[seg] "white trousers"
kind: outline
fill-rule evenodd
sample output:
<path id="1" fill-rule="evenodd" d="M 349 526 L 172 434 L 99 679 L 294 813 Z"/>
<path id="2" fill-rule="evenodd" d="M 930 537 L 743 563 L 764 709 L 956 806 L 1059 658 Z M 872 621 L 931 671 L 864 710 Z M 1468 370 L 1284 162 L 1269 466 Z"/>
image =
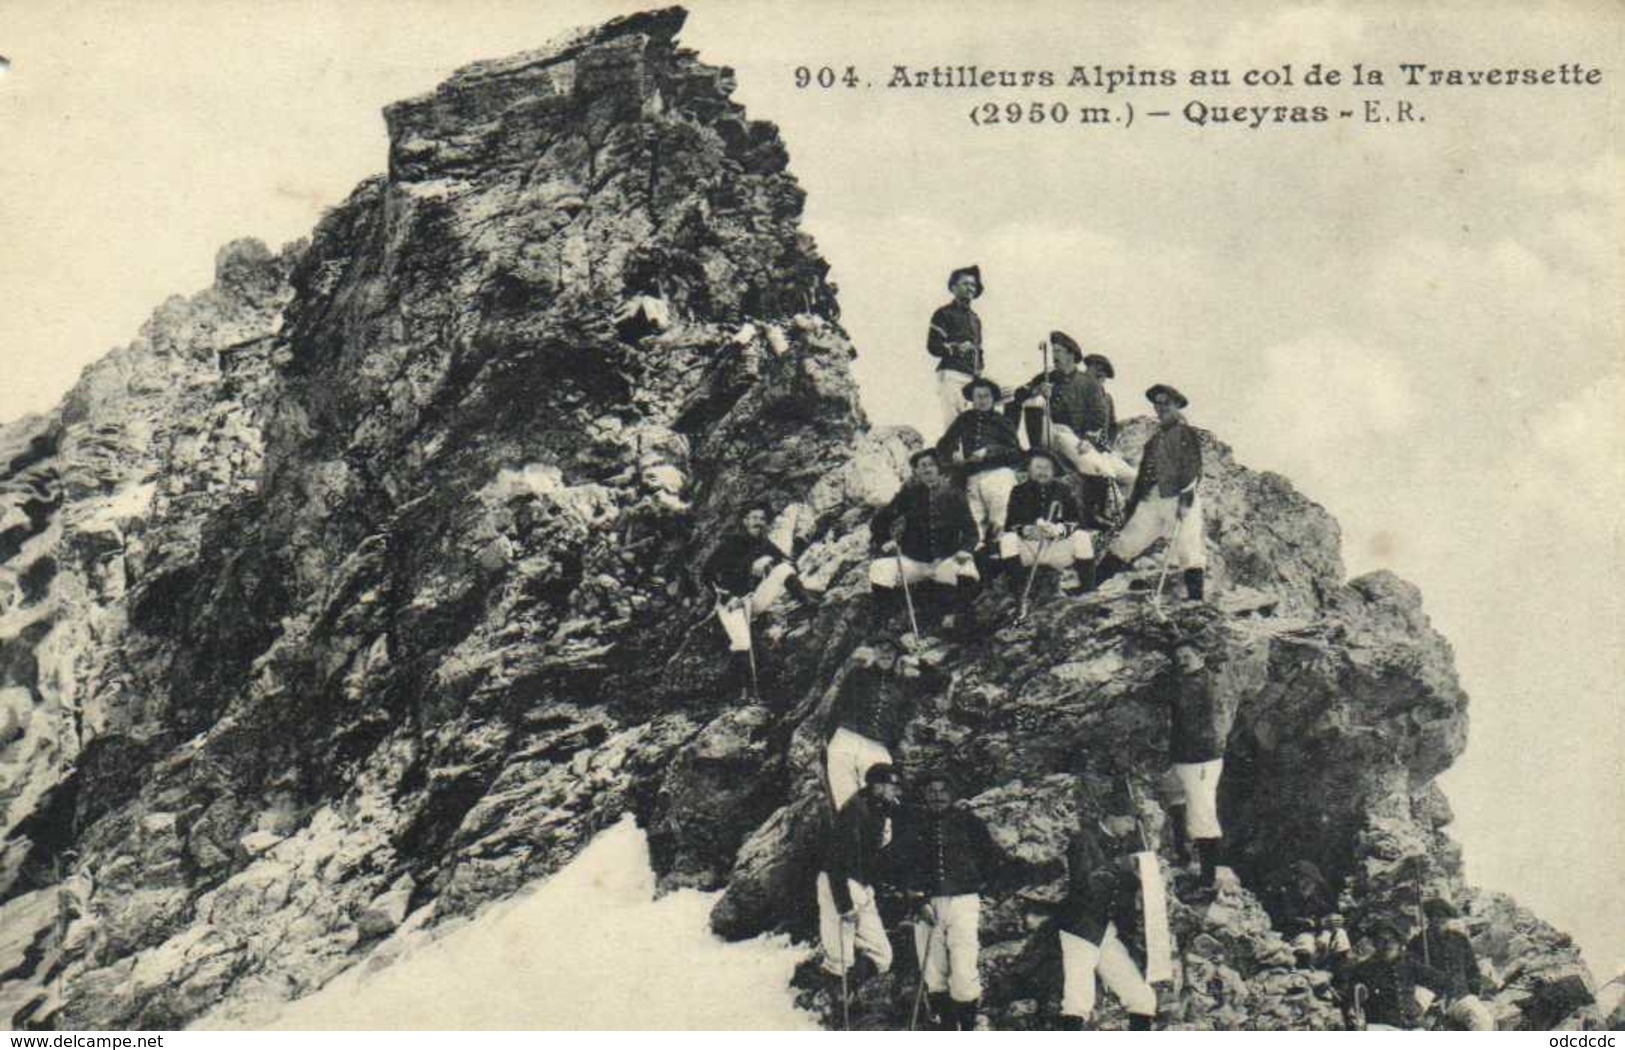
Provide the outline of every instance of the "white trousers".
<path id="1" fill-rule="evenodd" d="M 1221 838 L 1223 833 L 1218 817 L 1217 798 L 1219 784 L 1223 769 L 1223 758 L 1200 763 L 1173 763 L 1172 769 L 1184 799 L 1186 832 L 1190 840 Z"/>
<path id="2" fill-rule="evenodd" d="M 1026 540 L 1014 532 L 1005 532 L 1000 536 L 999 553 L 1001 558 L 1019 558 L 1022 566 L 1031 566 L 1036 560 L 1046 567 L 1064 568 L 1076 561 L 1094 558 L 1092 539 L 1086 531 L 1079 529 L 1066 536 L 1047 542 Z"/>
<path id="3" fill-rule="evenodd" d="M 962 391 L 964 386 L 972 380 L 973 376 L 956 370 L 944 369 L 936 371 L 937 394 L 943 415 L 944 428 L 951 425 L 966 404 Z"/>
<path id="4" fill-rule="evenodd" d="M 1002 532 L 1007 515 L 1009 499 L 1017 481 L 1015 470 L 1007 467 L 1000 467 L 971 474 L 967 480 L 966 494 L 972 515 L 981 536 L 985 538 Z"/>
<path id="5" fill-rule="evenodd" d="M 886 746 L 841 726 L 830 738 L 827 748 L 828 782 L 834 808 L 836 812 L 859 790 L 864 786 L 866 774 L 871 767 L 879 763 L 891 764 L 892 758 Z"/>
<path id="6" fill-rule="evenodd" d="M 935 920 L 933 924 L 915 923 L 914 933 L 916 953 L 928 991 L 936 993 L 947 990 L 953 1000 L 969 1002 L 980 998 L 982 991 L 978 969 L 980 897 L 975 894 L 931 897 L 929 905 Z"/>
<path id="7" fill-rule="evenodd" d="M 786 581 L 795 571 L 793 566 L 781 561 L 769 571 L 752 593 L 736 604 L 731 602 L 718 604 L 716 613 L 729 639 L 730 651 L 743 652 L 750 648 L 750 620 L 768 609 L 782 595 Z"/>
<path id="8" fill-rule="evenodd" d="M 1172 555 L 1181 569 L 1200 569 L 1206 567 L 1205 537 L 1201 496 L 1197 495 L 1182 521 L 1177 520 L 1178 497 L 1153 496 L 1141 500 L 1130 519 L 1110 546 L 1109 552 L 1126 562 L 1131 562 L 1157 539 L 1173 537 Z M 1177 521 L 1178 535 L 1174 536 Z"/>
<path id="9" fill-rule="evenodd" d="M 836 907 L 827 872 L 820 872 L 817 878 L 817 895 L 824 971 L 839 976 L 854 964 L 859 951 L 871 958 L 880 974 L 889 972 L 892 962 L 892 949 L 879 913 L 873 891 L 855 880 L 847 880 L 856 914 L 856 924 L 844 923 Z"/>
<path id="10" fill-rule="evenodd" d="M 1121 482 L 1133 483 L 1137 476 L 1137 469 L 1129 464 L 1115 451 L 1102 450 L 1082 439 L 1068 426 L 1051 423 L 1051 444 L 1054 449 L 1072 463 L 1081 474 L 1114 478 Z"/>
<path id="11" fill-rule="evenodd" d="M 871 562 L 868 578 L 873 586 L 891 588 L 899 586 L 904 580 L 911 584 L 929 580 L 946 585 L 956 585 L 960 579 L 980 579 L 973 559 L 968 557 L 962 562 L 952 557 L 943 558 L 932 562 L 923 562 L 888 554 Z"/>
<path id="12" fill-rule="evenodd" d="M 1096 994 L 1095 983 L 1096 975 L 1119 1000 L 1128 1012 L 1145 1016 L 1155 1016 L 1158 996 L 1144 979 L 1129 953 L 1116 934 L 1115 924 L 1108 924 L 1100 946 L 1062 930 L 1059 935 L 1062 952 L 1063 978 L 1062 1015 L 1089 1019 L 1093 1014 Z"/>

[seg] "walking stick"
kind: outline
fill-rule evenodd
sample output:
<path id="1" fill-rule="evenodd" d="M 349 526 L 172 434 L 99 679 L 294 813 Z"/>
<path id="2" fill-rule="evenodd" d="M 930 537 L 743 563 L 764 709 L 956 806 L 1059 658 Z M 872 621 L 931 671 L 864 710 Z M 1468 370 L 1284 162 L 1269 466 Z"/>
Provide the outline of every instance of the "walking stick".
<path id="1" fill-rule="evenodd" d="M 1043 424 L 1042 435 L 1044 448 L 1052 447 L 1052 432 L 1051 399 L 1050 395 L 1045 395 L 1043 411 Z M 1042 373 L 1045 382 L 1050 382 L 1050 343 L 1046 340 L 1040 343 L 1042 363 Z"/>
<path id="2" fill-rule="evenodd" d="M 848 979 L 850 967 L 847 961 L 848 956 L 847 943 L 847 931 L 849 924 L 846 919 L 841 918 L 841 985 L 843 1030 L 850 1031 L 850 1001 Z M 855 942 L 855 922 L 851 923 Z M 855 949 L 852 956 L 855 963 Z"/>
<path id="3" fill-rule="evenodd" d="M 1016 619 L 1018 623 L 1023 621 L 1028 611 L 1030 594 L 1036 578 L 1036 574 L 1042 563 L 1043 556 L 1051 540 L 1046 537 L 1040 544 L 1026 582 L 1018 609 Z M 1046 520 L 1050 521 L 1059 516 L 1060 510 L 1059 501 L 1054 501 L 1047 510 Z"/>
<path id="4" fill-rule="evenodd" d="M 904 520 L 900 519 L 892 528 L 892 539 L 898 546 L 895 556 L 900 580 L 905 597 L 905 602 L 911 629 L 916 639 L 921 638 L 914 605 L 900 545 L 900 538 L 904 525 Z"/>
<path id="5" fill-rule="evenodd" d="M 909 1031 L 916 1031 L 919 1012 L 924 996 L 926 983 L 925 976 L 926 963 L 933 945 L 937 927 L 934 921 L 930 926 L 926 943 L 920 961 L 918 982 L 909 1024 Z"/>
<path id="6" fill-rule="evenodd" d="M 761 699 L 759 691 L 757 665 L 754 653 L 754 638 L 751 626 L 751 596 L 747 595 L 742 600 L 745 619 L 745 626 L 747 642 L 747 651 L 751 684 L 752 695 L 759 703 Z"/>
<path id="7" fill-rule="evenodd" d="M 1185 520 L 1185 516 L 1178 514 L 1176 509 L 1176 521 L 1174 529 L 1165 549 L 1156 589 L 1153 596 L 1152 603 L 1154 614 L 1159 621 L 1166 622 L 1168 617 L 1162 612 L 1161 597 L 1172 556 Z"/>

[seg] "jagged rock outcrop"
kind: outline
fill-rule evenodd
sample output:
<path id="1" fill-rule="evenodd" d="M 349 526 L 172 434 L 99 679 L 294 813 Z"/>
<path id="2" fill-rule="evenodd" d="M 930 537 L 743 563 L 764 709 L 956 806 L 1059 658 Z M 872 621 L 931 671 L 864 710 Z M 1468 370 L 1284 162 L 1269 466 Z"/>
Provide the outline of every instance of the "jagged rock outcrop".
<path id="1" fill-rule="evenodd" d="M 803 200 L 776 131 L 731 101 L 732 75 L 676 45 L 680 9 L 620 19 L 540 51 L 464 68 L 431 94 L 389 108 L 389 174 L 364 183 L 303 242 L 274 254 L 250 241 L 223 250 L 211 290 L 163 305 L 135 343 L 94 365 L 53 414 L 0 427 L 0 1010 L 17 1025 L 167 1027 L 314 990 L 398 927 L 458 917 L 564 865 L 598 828 L 631 811 L 645 827 L 663 885 L 726 889 L 712 922 L 725 937 L 809 927 L 809 852 L 821 816 L 812 712 L 863 637 L 868 515 L 898 487 L 917 434 L 866 425 L 826 265 L 797 224 Z M 1568 939 L 1502 900 L 1467 893 L 1436 777 L 1465 746 L 1466 700 L 1414 588 L 1385 573 L 1343 581 L 1335 522 L 1281 478 L 1244 469 L 1209 435 L 1206 495 L 1216 606 L 1227 636 L 1226 701 L 1237 714 L 1224 793 L 1242 886 L 1269 887 L 1292 858 L 1312 858 L 1345 893 L 1352 928 L 1412 907 L 1419 878 L 1468 902 L 1476 940 L 1506 981 L 1497 1005 L 1506 1026 L 1563 1024 L 1589 1001 L 1590 979 Z M 1158 625 L 1122 581 L 1088 600 L 1044 599 L 1028 622 L 924 653 L 923 706 L 900 756 L 910 768 L 953 763 L 1009 862 L 990 896 L 984 937 L 990 1011 L 1000 1025 L 1047 1024 L 1058 979 L 1044 917 L 1065 878 L 1063 844 L 1080 805 L 1126 774 L 1154 798 L 1166 754 Z M 1208 908 L 1174 907 L 1182 952 L 1174 1021 L 1192 1027 L 1328 1027 L 1340 1023 L 1323 974 L 1294 970 L 1259 893 L 1233 888 Z M 818 607 L 778 609 L 759 632 L 767 707 L 740 707 L 719 687 L 722 642 L 695 569 L 749 499 L 794 508 L 802 577 L 829 588 Z M 991 597 L 983 615 L 1008 618 L 1009 600 Z M 1128 428 L 1131 458 L 1148 431 L 1143 420 Z"/>

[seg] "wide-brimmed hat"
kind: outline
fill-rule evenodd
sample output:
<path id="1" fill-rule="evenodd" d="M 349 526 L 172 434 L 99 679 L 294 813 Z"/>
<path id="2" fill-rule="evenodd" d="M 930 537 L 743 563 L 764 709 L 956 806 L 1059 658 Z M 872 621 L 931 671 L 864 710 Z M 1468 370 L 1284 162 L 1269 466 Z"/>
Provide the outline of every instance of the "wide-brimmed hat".
<path id="1" fill-rule="evenodd" d="M 869 767 L 865 775 L 865 781 L 866 785 L 887 784 L 901 785 L 902 777 L 894 765 L 882 762 Z"/>
<path id="2" fill-rule="evenodd" d="M 1064 332 L 1056 330 L 1049 333 L 1049 341 L 1054 348 L 1066 348 L 1076 361 L 1083 357 L 1083 352 L 1077 342 Z"/>
<path id="3" fill-rule="evenodd" d="M 1086 367 L 1097 366 L 1101 374 L 1107 378 L 1115 378 L 1114 368 L 1110 360 L 1104 354 L 1092 353 L 1083 358 L 1082 362 Z"/>
<path id="4" fill-rule="evenodd" d="M 1188 406 L 1188 399 L 1175 388 L 1169 385 L 1158 383 L 1147 389 L 1145 393 L 1147 400 L 1155 404 L 1161 399 L 1169 401 L 1177 408 L 1182 409 Z"/>
<path id="5" fill-rule="evenodd" d="M 947 279 L 947 285 L 950 291 L 961 276 L 970 275 L 976 282 L 976 291 L 972 298 L 979 298 L 985 289 L 979 266 L 971 265 L 953 270 Z"/>
<path id="6" fill-rule="evenodd" d="M 1002 391 L 998 384 L 989 378 L 982 376 L 978 376 L 963 386 L 961 391 L 963 398 L 967 401 L 971 401 L 974 390 L 978 387 L 986 387 L 992 392 L 995 403 L 1002 397 Z"/>

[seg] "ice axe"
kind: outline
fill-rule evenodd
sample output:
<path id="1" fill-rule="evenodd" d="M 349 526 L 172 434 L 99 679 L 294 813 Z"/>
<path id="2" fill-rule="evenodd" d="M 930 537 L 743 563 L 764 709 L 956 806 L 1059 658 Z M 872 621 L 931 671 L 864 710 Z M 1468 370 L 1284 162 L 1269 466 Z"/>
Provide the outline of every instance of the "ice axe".
<path id="1" fill-rule="evenodd" d="M 1037 572 L 1042 563 L 1043 557 L 1051 540 L 1047 537 L 1040 542 L 1021 597 L 1016 618 L 1017 624 L 1024 620 L 1028 610 L 1031 591 L 1035 581 Z M 1060 501 L 1053 501 L 1048 509 L 1044 520 L 1052 522 L 1060 515 Z"/>
<path id="2" fill-rule="evenodd" d="M 1175 526 L 1164 551 L 1157 585 L 1152 598 L 1153 614 L 1159 622 L 1168 623 L 1168 618 L 1162 608 L 1161 597 L 1174 551 L 1185 520 L 1185 515 L 1176 511 Z"/>
<path id="3" fill-rule="evenodd" d="M 905 598 L 906 607 L 911 629 L 917 641 L 921 637 L 910 587 L 908 582 L 906 568 L 901 551 L 900 539 L 904 529 L 906 519 L 901 518 L 892 526 L 892 540 L 897 546 L 895 556 L 900 582 Z"/>
<path id="4" fill-rule="evenodd" d="M 1043 410 L 1043 420 L 1042 437 L 1043 445 L 1046 449 L 1052 446 L 1052 417 L 1051 413 L 1050 396 L 1045 395 Z M 1050 345 L 1048 340 L 1043 340 L 1040 345 L 1043 379 L 1045 383 L 1050 383 Z"/>
<path id="5" fill-rule="evenodd" d="M 925 969 L 936 934 L 937 929 L 935 921 L 929 925 L 927 940 L 920 959 L 919 967 L 920 971 L 909 1024 L 909 1030 L 913 1031 L 917 1029 L 918 1018 L 926 987 Z"/>
<path id="6" fill-rule="evenodd" d="M 743 614 L 747 645 L 747 654 L 752 696 L 759 701 L 758 674 L 754 651 L 754 636 L 751 627 L 751 596 L 748 595 L 739 600 Z M 713 584 L 713 589 L 717 599 L 717 615 L 721 620 L 721 611 L 732 599 L 725 591 Z"/>

